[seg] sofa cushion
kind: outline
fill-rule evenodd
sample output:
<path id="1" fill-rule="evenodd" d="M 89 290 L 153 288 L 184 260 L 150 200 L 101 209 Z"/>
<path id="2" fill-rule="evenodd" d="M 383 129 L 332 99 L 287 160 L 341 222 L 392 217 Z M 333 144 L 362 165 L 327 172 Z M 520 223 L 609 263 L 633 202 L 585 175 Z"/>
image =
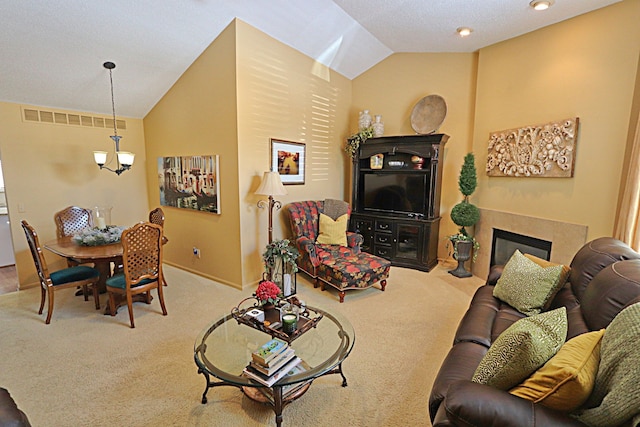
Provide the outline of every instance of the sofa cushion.
<path id="1" fill-rule="evenodd" d="M 472 381 L 504 390 L 508 390 L 521 382 L 539 368 L 556 353 L 565 341 L 567 330 L 566 308 L 562 307 L 555 310 L 520 319 L 504 331 L 491 346 L 475 371 Z"/>
<path id="2" fill-rule="evenodd" d="M 600 365 L 596 377 L 595 387 L 593 392 L 585 405 L 586 409 L 577 414 L 577 418 L 585 424 L 605 427 L 622 425 L 640 414 L 640 355 L 640 302 L 626 308 L 616 316 L 606 330 L 601 345 Z"/>
<path id="3" fill-rule="evenodd" d="M 347 246 L 347 239 L 346 235 L 348 220 L 348 215 L 344 214 L 334 221 L 332 218 L 320 212 L 319 219 L 319 234 L 316 240 L 316 244 L 323 244 Z"/>
<path id="4" fill-rule="evenodd" d="M 582 406 L 592 393 L 599 364 L 600 354 L 600 343 L 605 331 L 605 329 L 580 335 L 566 342 L 554 356 L 522 383 L 510 390 L 510 393 L 525 399 L 565 412 L 570 412 Z"/>
<path id="5" fill-rule="evenodd" d="M 523 255 L 520 251 L 516 250 L 505 266 L 502 274 L 495 286 L 493 294 L 496 298 L 502 300 L 526 315 L 532 315 L 540 313 L 551 301 L 557 292 L 564 284 L 561 280 L 563 276 L 563 266 L 558 264 L 547 267 L 543 267 Z M 564 276 L 566 281 L 566 273 Z"/>

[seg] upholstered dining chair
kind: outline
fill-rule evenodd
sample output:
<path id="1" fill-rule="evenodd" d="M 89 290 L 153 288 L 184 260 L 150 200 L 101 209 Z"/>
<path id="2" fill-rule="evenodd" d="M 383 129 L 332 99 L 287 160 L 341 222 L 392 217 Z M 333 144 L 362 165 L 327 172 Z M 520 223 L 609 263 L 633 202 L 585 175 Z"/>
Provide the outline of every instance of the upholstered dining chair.
<path id="1" fill-rule="evenodd" d="M 72 236 L 87 227 L 93 227 L 93 216 L 91 210 L 75 206 L 69 206 L 53 215 L 56 226 L 56 234 L 57 238 Z M 67 259 L 67 263 L 69 267 L 75 266 L 79 264 L 78 260 L 71 259 Z"/>
<path id="2" fill-rule="evenodd" d="M 21 220 L 21 224 L 24 230 L 29 247 L 31 252 L 41 285 L 41 301 L 38 313 L 42 314 L 44 306 L 45 300 L 48 296 L 48 310 L 45 323 L 49 325 L 54 307 L 54 296 L 56 291 L 61 289 L 81 287 L 86 302 L 88 299 L 88 287 L 92 286 L 96 311 L 100 308 L 99 295 L 97 288 L 97 284 L 99 280 L 99 271 L 91 267 L 85 266 L 76 266 L 70 267 L 50 273 L 35 229 L 25 220 Z"/>
<path id="3" fill-rule="evenodd" d="M 144 294 L 146 303 L 151 304 L 151 289 L 157 289 L 159 299 L 163 315 L 167 315 L 164 299 L 162 282 L 163 276 L 161 265 L 163 252 L 162 237 L 162 226 L 148 222 L 141 222 L 123 231 L 121 237 L 121 243 L 123 247 L 123 272 L 115 275 L 107 279 L 106 286 L 109 296 L 110 312 L 113 317 L 116 313 L 116 297 L 125 297 L 129 313 L 131 328 L 135 328 L 132 303 L 134 295 Z"/>
<path id="4" fill-rule="evenodd" d="M 149 216 L 149 222 L 155 224 L 160 225 L 162 228 L 163 226 L 162 244 L 168 243 L 168 238 L 164 234 L 164 226 L 165 218 L 163 210 L 158 207 L 150 211 Z M 163 274 L 163 282 L 164 286 L 167 286 L 167 282 Z"/>

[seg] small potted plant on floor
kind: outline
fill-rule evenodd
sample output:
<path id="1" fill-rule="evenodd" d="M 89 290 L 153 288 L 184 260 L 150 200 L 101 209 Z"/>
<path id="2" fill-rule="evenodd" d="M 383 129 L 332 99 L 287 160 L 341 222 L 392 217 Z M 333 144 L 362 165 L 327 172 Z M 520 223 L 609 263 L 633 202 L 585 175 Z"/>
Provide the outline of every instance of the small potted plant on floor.
<path id="1" fill-rule="evenodd" d="M 475 238 L 467 233 L 466 227 L 470 227 L 474 225 L 478 222 L 480 215 L 479 210 L 476 206 L 469 202 L 469 197 L 475 190 L 477 186 L 477 178 L 473 152 L 469 153 L 465 156 L 459 177 L 458 183 L 459 189 L 463 196 L 463 200 L 452 208 L 450 216 L 452 220 L 459 228 L 458 233 L 448 236 L 448 244 L 452 249 L 454 259 L 458 260 L 458 265 L 456 269 L 448 272 L 457 277 L 469 277 L 473 275 L 465 270 L 464 263 L 471 258 L 472 250 L 475 259 L 479 245 Z"/>

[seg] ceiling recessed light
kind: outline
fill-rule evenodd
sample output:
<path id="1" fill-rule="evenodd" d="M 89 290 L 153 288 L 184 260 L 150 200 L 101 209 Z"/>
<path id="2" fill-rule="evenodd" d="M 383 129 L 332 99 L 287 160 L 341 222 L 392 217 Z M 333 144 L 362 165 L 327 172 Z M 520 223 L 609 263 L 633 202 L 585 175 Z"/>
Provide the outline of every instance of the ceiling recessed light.
<path id="1" fill-rule="evenodd" d="M 471 28 L 465 27 L 460 27 L 456 30 L 461 37 L 465 37 L 469 35 L 470 35 L 473 30 Z"/>
<path id="2" fill-rule="evenodd" d="M 530 6 L 534 9 L 538 11 L 546 10 L 554 4 L 554 0 L 534 0 L 530 2 Z"/>

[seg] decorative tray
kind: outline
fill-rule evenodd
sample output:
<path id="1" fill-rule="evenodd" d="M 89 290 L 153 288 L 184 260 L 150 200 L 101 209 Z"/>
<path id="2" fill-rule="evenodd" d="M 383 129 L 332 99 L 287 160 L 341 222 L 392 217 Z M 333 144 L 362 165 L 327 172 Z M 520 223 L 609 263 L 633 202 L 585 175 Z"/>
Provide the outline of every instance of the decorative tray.
<path id="1" fill-rule="evenodd" d="M 258 301 L 255 297 L 246 298 L 231 310 L 231 314 L 239 324 L 244 324 L 253 328 L 290 343 L 312 328 L 314 328 L 323 317 L 323 314 L 311 308 L 302 306 L 296 297 L 293 296 L 287 299 L 279 301 L 275 309 L 263 311 Z M 278 308 L 288 302 L 301 307 L 301 311 L 298 321 L 297 328 L 293 333 L 289 334 L 283 332 L 280 320 L 280 312 Z M 257 312 L 264 312 L 264 321 L 259 320 L 256 316 Z M 253 304 L 243 308 L 242 305 L 249 300 L 254 300 Z"/>

